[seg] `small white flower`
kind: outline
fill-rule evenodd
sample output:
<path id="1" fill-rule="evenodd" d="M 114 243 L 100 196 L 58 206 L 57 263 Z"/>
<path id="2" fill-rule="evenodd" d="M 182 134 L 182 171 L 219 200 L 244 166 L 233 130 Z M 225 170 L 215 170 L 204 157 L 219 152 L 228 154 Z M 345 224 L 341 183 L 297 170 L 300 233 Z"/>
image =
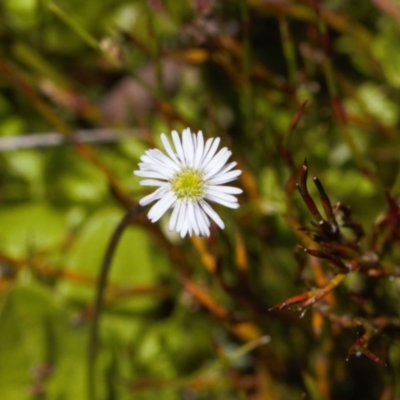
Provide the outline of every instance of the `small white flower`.
<path id="1" fill-rule="evenodd" d="M 134 171 L 135 175 L 146 178 L 139 183 L 144 186 L 154 186 L 159 187 L 152 193 L 140 200 L 140 204 L 144 206 L 152 202 L 157 201 L 149 211 L 148 218 L 155 223 L 169 208 L 173 209 L 169 222 L 169 230 L 180 232 L 182 239 L 188 232 L 191 236 L 193 232 L 197 235 L 210 235 L 210 217 L 222 230 L 225 224 L 206 200 L 218 203 L 231 208 L 239 208 L 238 200 L 235 196 L 243 191 L 239 188 L 221 185 L 234 180 L 241 174 L 241 170 L 233 170 L 237 162 L 226 163 L 232 153 L 225 147 L 216 152 L 221 138 L 212 138 L 204 142 L 202 131 L 195 134 L 188 128 L 183 131 L 182 138 L 176 131 L 172 131 L 172 137 L 175 151 L 171 146 L 165 134 L 161 134 L 161 139 L 167 155 L 158 149 L 147 150 L 141 158 L 139 165 L 140 170 Z"/>

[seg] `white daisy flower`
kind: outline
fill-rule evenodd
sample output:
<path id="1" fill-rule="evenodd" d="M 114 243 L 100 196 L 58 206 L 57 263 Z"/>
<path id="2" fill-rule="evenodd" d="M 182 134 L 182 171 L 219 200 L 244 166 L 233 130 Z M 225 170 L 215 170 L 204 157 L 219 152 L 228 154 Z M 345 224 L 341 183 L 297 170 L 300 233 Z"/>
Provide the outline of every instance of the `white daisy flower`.
<path id="1" fill-rule="evenodd" d="M 216 152 L 221 138 L 211 138 L 205 142 L 201 131 L 195 134 L 188 128 L 183 131 L 182 138 L 176 131 L 172 131 L 172 137 L 175 151 L 164 133 L 160 135 L 166 154 L 158 149 L 147 150 L 141 158 L 139 165 L 140 170 L 134 171 L 135 175 L 146 178 L 140 182 L 141 185 L 158 187 L 154 192 L 140 200 L 140 205 L 144 206 L 152 202 L 157 201 L 149 211 L 148 218 L 153 222 L 159 220 L 164 213 L 171 208 L 173 209 L 169 222 L 169 230 L 179 232 L 182 238 L 189 232 L 190 237 L 194 231 L 197 236 L 210 235 L 210 218 L 223 230 L 224 224 L 222 220 L 209 204 L 207 200 L 235 209 L 239 207 L 237 199 L 234 195 L 242 193 L 241 189 L 230 186 L 221 186 L 225 183 L 235 180 L 241 174 L 241 170 L 232 170 L 238 164 L 234 162 L 226 163 L 232 153 L 225 147 Z"/>

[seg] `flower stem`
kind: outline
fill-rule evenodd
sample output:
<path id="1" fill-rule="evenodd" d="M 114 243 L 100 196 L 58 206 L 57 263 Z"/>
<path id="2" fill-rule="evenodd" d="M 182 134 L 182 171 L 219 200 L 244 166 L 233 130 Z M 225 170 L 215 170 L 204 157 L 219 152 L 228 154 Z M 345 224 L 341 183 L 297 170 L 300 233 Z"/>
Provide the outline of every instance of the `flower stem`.
<path id="1" fill-rule="evenodd" d="M 109 271 L 111 266 L 111 262 L 120 239 L 126 227 L 128 227 L 134 218 L 139 214 L 142 209 L 141 205 L 135 205 L 126 213 L 113 232 L 103 259 L 98 278 L 96 295 L 93 308 L 92 322 L 89 331 L 89 338 L 87 358 L 88 376 L 88 398 L 91 400 L 96 400 L 95 367 L 98 344 L 98 333 L 100 316 L 103 305 L 103 294 L 105 290 Z"/>

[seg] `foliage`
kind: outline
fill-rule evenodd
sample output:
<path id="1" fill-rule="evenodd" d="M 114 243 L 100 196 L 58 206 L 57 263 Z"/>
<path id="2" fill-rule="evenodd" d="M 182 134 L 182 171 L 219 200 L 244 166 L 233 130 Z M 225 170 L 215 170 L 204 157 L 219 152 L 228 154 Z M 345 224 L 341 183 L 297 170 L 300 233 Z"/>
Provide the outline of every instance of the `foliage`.
<path id="1" fill-rule="evenodd" d="M 147 192 L 132 174 L 143 151 L 160 143 L 158 134 L 188 127 L 209 137 L 220 136 L 243 172 L 238 184 L 244 191 L 239 210 L 217 208 L 227 227 L 222 231 L 213 228 L 211 238 L 181 238 L 167 231 L 167 218 L 153 226 L 142 213 L 124 232 L 113 258 L 97 334 L 99 338 L 94 374 L 98 399 L 287 399 L 395 399 L 400 397 L 399 302 L 400 86 L 400 9 L 397 1 L 350 2 L 342 0 L 265 1 L 261 0 L 149 0 L 145 1 L 105 0 L 99 2 L 32 0 L 5 0 L 0 3 L 0 172 L 0 394 L 3 399 L 88 399 L 88 349 L 93 318 L 98 310 L 93 308 L 99 270 L 110 237 L 124 214 Z"/>

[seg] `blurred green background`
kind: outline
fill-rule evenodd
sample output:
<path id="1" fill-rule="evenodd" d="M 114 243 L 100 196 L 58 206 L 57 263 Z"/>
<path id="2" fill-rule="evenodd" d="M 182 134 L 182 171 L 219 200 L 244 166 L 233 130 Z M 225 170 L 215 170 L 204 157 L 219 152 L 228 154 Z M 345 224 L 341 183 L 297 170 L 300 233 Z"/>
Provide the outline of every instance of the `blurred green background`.
<path id="1" fill-rule="evenodd" d="M 176 400 L 373 399 L 400 399 L 399 275 L 400 213 L 397 207 L 400 188 L 400 2 L 396 0 L 349 1 L 345 0 L 110 0 L 94 1 L 4 0 L 0 2 L 0 296 L 0 397 L 7 400 L 41 399 L 52 400 L 88 399 L 87 352 L 97 276 L 110 235 L 126 211 L 148 192 L 133 174 L 143 150 L 160 145 L 159 134 L 190 127 L 193 131 L 202 130 L 207 137 L 220 136 L 244 172 L 237 184 L 244 189 L 239 211 L 215 207 L 227 225 L 224 231 L 214 229 L 210 239 L 180 238 L 167 230 L 167 218 L 152 226 L 143 213 L 125 232 L 114 257 L 98 333 L 100 338 L 95 380 L 98 399 Z M 338 271 L 331 259 L 325 260 L 305 253 L 296 244 L 321 250 L 321 243 L 300 226 L 311 226 L 312 216 L 295 187 L 305 158 L 311 174 L 319 177 L 332 202 L 348 204 L 366 235 L 355 240 L 349 231 L 331 253 L 361 268 L 357 271 Z M 328 285 L 340 273 L 345 275 L 343 282 L 314 306 L 269 310 L 292 296 Z M 310 181 L 310 194 L 318 200 L 318 192 Z M 366 338 L 369 351 L 359 337 Z"/>

